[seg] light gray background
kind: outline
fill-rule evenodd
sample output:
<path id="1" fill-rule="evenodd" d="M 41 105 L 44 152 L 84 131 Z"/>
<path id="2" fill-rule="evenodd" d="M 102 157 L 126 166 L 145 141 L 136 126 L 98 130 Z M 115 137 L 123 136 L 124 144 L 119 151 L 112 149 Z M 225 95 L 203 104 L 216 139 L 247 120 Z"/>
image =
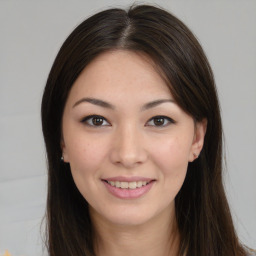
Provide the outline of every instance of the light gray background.
<path id="1" fill-rule="evenodd" d="M 91 1 L 28 1 L 0 0 L 0 164 L 0 256 L 6 248 L 15 256 L 29 256 L 42 255 L 42 243 L 40 235 L 40 224 L 45 210 L 46 190 L 46 172 L 44 147 L 41 133 L 40 114 L 40 104 L 42 93 L 50 68 L 60 46 L 69 33 L 84 19 L 97 11 L 114 6 L 128 6 L 132 1 L 113 0 Z M 193 30 L 202 44 L 213 67 L 220 96 L 226 141 L 227 155 L 227 163 L 226 186 L 236 227 L 240 238 L 243 242 L 252 247 L 256 248 L 256 172 L 255 168 L 256 150 L 256 85 L 256 0 L 221 0 L 217 1 L 209 0 L 178 0 L 162 1 L 148 1 L 146 2 L 159 4 L 178 16 Z"/>

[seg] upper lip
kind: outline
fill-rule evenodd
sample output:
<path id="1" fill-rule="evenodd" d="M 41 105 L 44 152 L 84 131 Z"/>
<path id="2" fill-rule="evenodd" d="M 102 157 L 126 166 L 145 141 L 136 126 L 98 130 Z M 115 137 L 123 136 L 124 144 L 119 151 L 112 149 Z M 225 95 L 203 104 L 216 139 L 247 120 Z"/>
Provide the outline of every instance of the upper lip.
<path id="1" fill-rule="evenodd" d="M 145 177 L 135 176 L 128 177 L 122 176 L 115 176 L 117 177 L 112 177 L 104 178 L 101 180 L 110 181 L 116 181 L 127 182 L 142 181 L 150 182 L 151 181 L 156 179 L 154 179 Z"/>

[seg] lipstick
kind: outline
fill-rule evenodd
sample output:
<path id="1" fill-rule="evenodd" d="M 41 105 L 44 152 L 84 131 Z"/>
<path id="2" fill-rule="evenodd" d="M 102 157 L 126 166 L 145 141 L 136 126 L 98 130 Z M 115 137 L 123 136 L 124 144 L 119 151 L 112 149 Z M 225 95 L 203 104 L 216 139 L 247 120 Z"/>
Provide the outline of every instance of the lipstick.
<path id="1" fill-rule="evenodd" d="M 122 199 L 133 199 L 138 198 L 142 196 L 148 192 L 154 184 L 155 180 L 153 179 L 142 177 L 135 176 L 133 177 L 124 177 L 118 176 L 120 177 L 113 177 L 101 180 L 103 181 L 105 186 L 110 193 L 115 196 Z"/>

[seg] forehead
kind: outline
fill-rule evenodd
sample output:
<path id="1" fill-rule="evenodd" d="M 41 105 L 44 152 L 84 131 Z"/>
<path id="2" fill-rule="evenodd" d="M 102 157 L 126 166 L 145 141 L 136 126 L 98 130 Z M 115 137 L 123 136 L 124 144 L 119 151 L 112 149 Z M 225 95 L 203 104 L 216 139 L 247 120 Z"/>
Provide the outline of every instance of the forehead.
<path id="1" fill-rule="evenodd" d="M 145 98 L 145 100 L 151 100 L 157 97 L 171 97 L 170 89 L 157 71 L 155 65 L 151 59 L 145 55 L 135 52 L 124 50 L 116 50 L 103 53 L 94 59 L 82 72 L 74 84 L 71 90 L 70 97 L 89 96 L 94 97 L 94 96 L 112 99 L 119 98 L 124 98 L 128 99 L 130 97 L 135 98 L 139 96 Z"/>

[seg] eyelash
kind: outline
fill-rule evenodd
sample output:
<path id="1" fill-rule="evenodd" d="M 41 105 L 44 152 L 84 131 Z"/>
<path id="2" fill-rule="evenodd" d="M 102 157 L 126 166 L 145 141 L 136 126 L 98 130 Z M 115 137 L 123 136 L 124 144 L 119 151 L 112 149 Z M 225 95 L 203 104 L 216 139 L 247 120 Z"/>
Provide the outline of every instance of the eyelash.
<path id="1" fill-rule="evenodd" d="M 175 122 L 172 118 L 165 116 L 156 116 L 152 117 L 148 122 L 147 120 L 147 123 L 156 121 L 157 119 L 160 120 L 158 119 L 162 119 L 164 120 L 164 124 L 162 125 L 158 125 L 160 126 L 156 125 L 146 125 L 149 126 L 161 127 L 159 128 L 164 127 L 165 127 L 171 124 L 175 124 Z"/>
<path id="2" fill-rule="evenodd" d="M 88 126 L 96 127 L 105 126 L 112 126 L 110 125 L 95 125 L 92 123 L 94 118 L 102 119 L 104 123 L 105 122 L 109 123 L 105 118 L 99 115 L 90 115 L 86 117 L 81 120 L 81 122 L 87 125 Z"/>
<path id="3" fill-rule="evenodd" d="M 98 115 L 89 115 L 81 120 L 81 123 L 83 123 L 87 125 L 88 126 L 94 127 L 111 126 L 108 121 L 107 120 L 107 119 L 102 116 Z M 158 127 L 160 128 L 165 127 L 171 124 L 175 124 L 176 122 L 171 118 L 166 116 L 158 115 L 160 116 L 155 116 L 148 120 L 147 123 L 156 121 L 158 119 L 162 119 L 164 120 L 164 124 L 162 125 L 155 125 L 153 124 L 149 125 L 145 125 L 147 126 Z M 102 120 L 103 124 L 97 125 L 93 124 L 93 119 L 96 118 L 97 118 Z M 108 123 L 107 125 L 103 123 L 107 123 Z"/>

